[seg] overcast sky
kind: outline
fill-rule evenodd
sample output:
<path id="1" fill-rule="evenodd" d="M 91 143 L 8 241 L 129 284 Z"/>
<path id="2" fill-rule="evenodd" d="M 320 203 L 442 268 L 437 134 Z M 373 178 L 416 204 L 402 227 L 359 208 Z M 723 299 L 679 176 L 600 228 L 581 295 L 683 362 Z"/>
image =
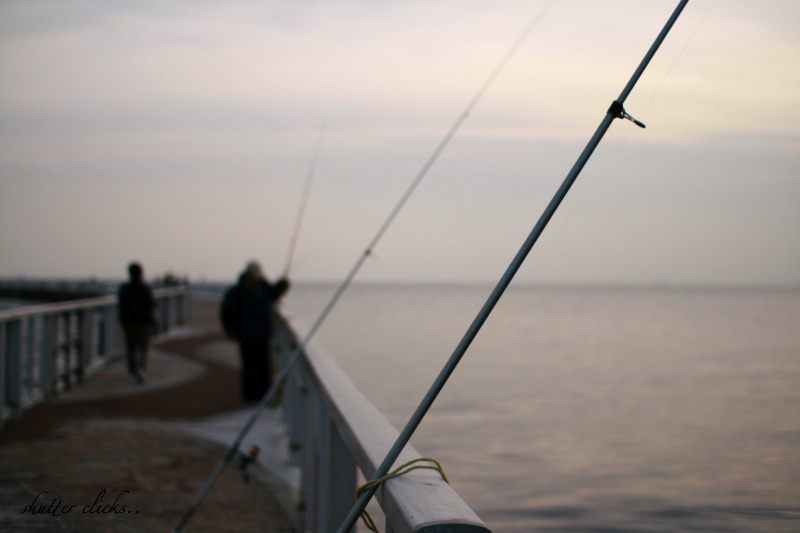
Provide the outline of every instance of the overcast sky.
<path id="1" fill-rule="evenodd" d="M 324 119 L 327 129 L 291 276 L 297 280 L 341 280 L 475 92 L 545 1 L 117 2 L 5 2 L 0 3 L 0 276 L 122 278 L 128 260 L 140 260 L 151 277 L 171 270 L 194 279 L 230 280 L 254 257 L 274 276 L 282 269 L 314 144 Z M 800 284 L 800 4 L 795 0 L 718 0 L 692 0 L 626 103 L 627 110 L 648 125 L 644 130 L 616 120 L 519 275 L 531 283 Z M 496 282 L 674 8 L 676 0 L 557 0 L 492 86 L 381 241 L 359 280 Z"/>

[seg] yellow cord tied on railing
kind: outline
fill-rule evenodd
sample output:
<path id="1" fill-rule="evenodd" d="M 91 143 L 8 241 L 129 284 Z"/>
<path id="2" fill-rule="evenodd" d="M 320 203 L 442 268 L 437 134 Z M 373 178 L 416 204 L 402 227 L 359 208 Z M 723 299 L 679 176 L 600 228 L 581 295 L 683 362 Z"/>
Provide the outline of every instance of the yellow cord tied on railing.
<path id="1" fill-rule="evenodd" d="M 375 480 L 369 481 L 358 488 L 356 492 L 356 500 L 360 497 L 362 493 L 381 484 L 387 480 L 400 476 L 417 469 L 430 469 L 439 472 L 443 480 L 449 484 L 449 481 L 441 465 L 436 459 L 430 458 L 417 458 L 402 465 L 391 472 Z M 375 524 L 373 519 L 365 509 L 361 516 L 367 528 L 376 533 L 381 533 Z M 435 464 L 435 466 L 431 465 L 420 465 L 410 466 L 421 461 L 427 461 Z"/>

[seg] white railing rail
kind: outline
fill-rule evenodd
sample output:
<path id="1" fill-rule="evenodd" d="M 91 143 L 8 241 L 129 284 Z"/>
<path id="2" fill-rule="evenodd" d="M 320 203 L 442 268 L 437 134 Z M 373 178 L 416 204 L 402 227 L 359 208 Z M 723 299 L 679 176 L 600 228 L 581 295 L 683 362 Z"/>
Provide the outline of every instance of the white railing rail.
<path id="1" fill-rule="evenodd" d="M 21 417 L 23 410 L 74 386 L 122 353 L 123 340 L 117 316 L 117 298 L 114 294 L 65 302 L 27 306 L 0 311 L 0 428 L 4 419 Z M 185 286 L 154 289 L 156 328 L 156 335 L 160 335 L 188 320 L 189 290 Z"/>
<path id="2" fill-rule="evenodd" d="M 319 344 L 311 342 L 287 380 L 283 400 L 291 441 L 293 461 L 301 467 L 302 475 L 299 512 L 301 531 L 324 533 L 337 530 L 355 502 L 356 468 L 369 480 L 397 438 L 398 432 L 355 386 L 333 359 Z M 386 517 L 386 533 L 489 533 L 488 528 L 436 471 L 416 470 L 408 474 L 385 482 L 375 495 Z M 297 339 L 303 332 L 283 317 L 278 328 L 278 355 L 286 359 L 298 344 Z M 400 456 L 397 465 L 421 457 L 409 444 Z"/>

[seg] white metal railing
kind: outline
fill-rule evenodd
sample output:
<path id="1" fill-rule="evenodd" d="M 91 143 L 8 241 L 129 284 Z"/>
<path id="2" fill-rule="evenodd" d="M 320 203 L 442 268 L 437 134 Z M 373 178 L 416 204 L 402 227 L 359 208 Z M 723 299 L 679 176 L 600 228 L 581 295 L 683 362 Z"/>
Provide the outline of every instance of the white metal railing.
<path id="1" fill-rule="evenodd" d="M 4 419 L 20 417 L 23 410 L 72 387 L 122 353 L 123 340 L 117 316 L 117 295 L 97 297 L 58 303 L 27 306 L 0 311 L 0 427 Z M 174 327 L 183 324 L 188 318 L 189 290 L 183 286 L 154 289 L 156 329 L 157 336 Z"/>
<path id="2" fill-rule="evenodd" d="M 299 513 L 301 531 L 325 533 L 337 530 L 355 502 L 356 468 L 369 480 L 398 436 L 398 432 L 355 386 L 333 359 L 321 346 L 311 341 L 287 380 L 283 398 L 290 437 L 293 461 L 302 468 Z M 403 476 L 386 481 L 377 492 L 375 497 L 386 515 L 386 533 L 489 533 L 488 528 L 436 471 L 416 470 Z M 279 318 L 276 355 L 284 360 L 293 353 L 303 332 L 285 318 Z M 398 465 L 419 457 L 419 453 L 409 444 L 398 459 Z"/>

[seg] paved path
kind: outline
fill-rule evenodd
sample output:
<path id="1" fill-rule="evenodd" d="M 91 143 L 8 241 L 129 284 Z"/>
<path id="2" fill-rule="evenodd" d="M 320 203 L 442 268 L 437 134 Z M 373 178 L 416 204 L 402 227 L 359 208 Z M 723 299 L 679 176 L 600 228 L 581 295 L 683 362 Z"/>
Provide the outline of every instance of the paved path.
<path id="1" fill-rule="evenodd" d="M 116 531 L 135 532 L 171 530 L 235 436 L 253 408 L 242 404 L 239 394 L 239 373 L 235 346 L 215 331 L 187 331 L 155 345 L 148 368 L 148 380 L 144 386 L 132 383 L 121 360 L 90 377 L 86 383 L 52 401 L 25 411 L 22 421 L 8 421 L 0 434 L 0 531 L 57 531 L 71 532 Z M 236 464 L 226 470 L 184 532 L 277 531 L 291 529 L 284 510 L 290 508 L 299 473 L 288 464 L 288 445 L 280 409 L 266 411 L 244 442 L 243 449 L 255 442 L 263 451 L 258 464 L 250 468 L 258 483 L 245 484 Z M 119 498 L 114 512 L 93 513 L 90 503 L 103 498 L 101 509 L 113 507 L 114 498 Z M 45 514 L 22 513 L 36 498 L 36 507 L 44 505 Z M 53 499 L 73 509 L 54 517 Z M 120 513 L 120 502 L 125 502 L 126 510 Z"/>
<path id="2" fill-rule="evenodd" d="M 93 374 L 81 385 L 59 395 L 55 400 L 56 404 L 74 403 L 137 395 L 163 389 L 167 389 L 195 380 L 207 371 L 207 366 L 200 362 L 156 349 L 152 349 L 149 357 L 147 377 L 145 385 L 141 385 L 129 377 L 126 363 L 120 359 Z"/>

